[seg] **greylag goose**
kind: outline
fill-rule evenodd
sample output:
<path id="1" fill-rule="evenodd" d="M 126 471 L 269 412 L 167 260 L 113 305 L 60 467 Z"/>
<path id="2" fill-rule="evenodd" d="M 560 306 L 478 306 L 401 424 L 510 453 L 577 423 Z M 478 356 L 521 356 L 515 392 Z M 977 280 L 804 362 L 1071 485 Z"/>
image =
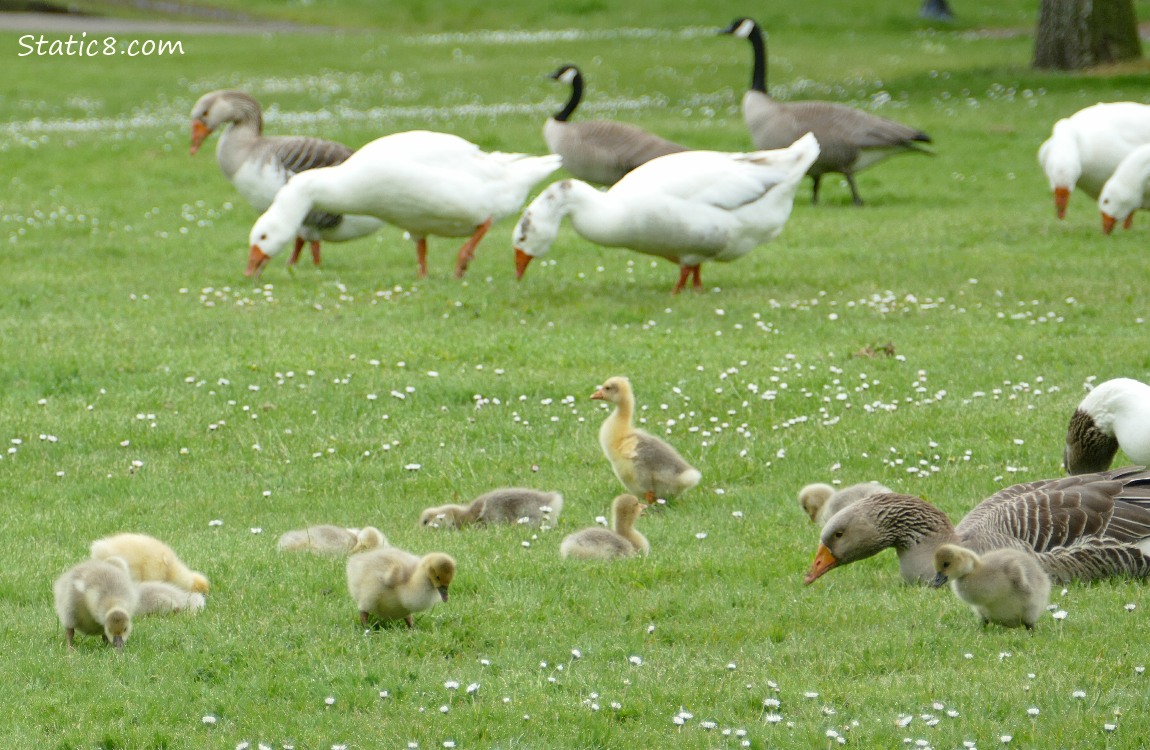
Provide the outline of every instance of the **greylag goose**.
<path id="1" fill-rule="evenodd" d="M 531 260 L 549 251 L 563 218 L 570 215 L 572 227 L 584 238 L 603 246 L 620 247 L 669 260 L 680 266 L 680 277 L 672 292 L 681 292 L 690 277 L 695 288 L 701 287 L 700 265 L 707 261 L 732 262 L 779 235 L 790 217 L 796 187 L 819 152 L 819 143 L 810 133 L 783 149 L 742 154 L 687 150 L 645 162 L 604 193 L 579 180 L 567 179 L 548 186 L 525 210 L 513 234 L 517 278 L 521 278 Z"/>
<path id="2" fill-rule="evenodd" d="M 171 548 L 156 538 L 144 534 L 122 533 L 93 542 L 91 546 L 91 556 L 95 559 L 106 559 L 115 555 L 127 562 L 132 579 L 138 582 L 151 580 L 170 582 L 188 591 L 208 593 L 209 583 L 204 575 L 188 568 Z"/>
<path id="3" fill-rule="evenodd" d="M 843 508 L 871 494 L 888 493 L 893 491 L 878 482 L 868 482 L 849 486 L 836 491 L 833 486 L 823 483 L 816 483 L 804 486 L 800 491 L 798 498 L 800 506 L 814 524 L 824 525 L 829 518 Z"/>
<path id="4" fill-rule="evenodd" d="M 53 587 L 56 611 L 65 632 L 68 651 L 73 650 L 74 633 L 78 630 L 83 634 L 100 635 L 120 651 L 132 630 L 132 620 L 138 606 L 138 592 L 129 575 L 127 563 L 121 558 L 113 557 L 107 560 L 88 560 L 73 567 L 58 578 Z"/>
<path id="5" fill-rule="evenodd" d="M 373 617 L 381 621 L 403 619 L 409 628 L 414 626 L 412 614 L 429 609 L 437 603 L 448 601 L 448 590 L 456 571 L 456 564 L 453 558 L 443 553 L 433 553 L 420 557 L 394 547 L 383 547 L 353 555 L 349 558 L 346 569 L 349 592 L 358 609 L 361 624 L 368 627 Z"/>
<path id="6" fill-rule="evenodd" d="M 1150 193 L 1147 189 L 1150 185 L 1150 144 L 1145 144 L 1132 150 L 1122 160 L 1104 185 L 1098 197 L 1098 206 L 1101 213 L 1102 229 L 1105 234 L 1110 234 L 1117 223 L 1121 222 L 1125 230 L 1129 229 L 1132 225 L 1135 210 L 1150 208 Z"/>
<path id="7" fill-rule="evenodd" d="M 550 150 L 562 157 L 564 167 L 576 178 L 597 184 L 612 185 L 638 166 L 657 157 L 688 150 L 684 147 L 629 124 L 609 120 L 579 121 L 573 122 L 569 119 L 581 101 L 584 83 L 580 70 L 575 65 L 565 65 L 551 74 L 551 78 L 571 86 L 571 95 L 565 106 L 544 124 L 543 135 Z"/>
<path id="8" fill-rule="evenodd" d="M 823 101 L 780 102 L 769 95 L 767 87 L 767 58 L 765 35 L 758 23 L 751 18 L 739 18 L 721 33 L 750 40 L 754 56 L 752 82 L 742 101 L 744 119 L 756 149 L 783 148 L 807 132 L 815 133 L 822 151 L 807 172 L 813 179 L 812 202 L 817 204 L 821 177 L 826 173 L 842 173 L 848 181 L 854 205 L 863 205 L 853 175 L 895 154 L 913 152 L 930 153 L 916 144 L 931 142 L 926 133 L 890 120 L 841 104 Z"/>
<path id="9" fill-rule="evenodd" d="M 675 449 L 663 440 L 632 426 L 635 401 L 630 381 L 625 377 L 617 376 L 608 379 L 591 395 L 591 399 L 602 400 L 614 405 L 614 409 L 600 427 L 599 442 L 617 477 L 628 491 L 645 499 L 647 503 L 654 503 L 657 498 L 672 498 L 697 485 L 701 478 L 701 473 L 687 463 Z"/>
<path id="10" fill-rule="evenodd" d="M 872 495 L 853 504 L 834 515 L 822 529 L 820 546 L 804 581 L 809 584 L 830 570 L 876 554 L 887 548 L 895 548 L 903 580 L 912 583 L 929 583 L 935 575 L 932 560 L 934 552 L 941 544 L 955 543 L 981 553 L 1002 547 L 1035 551 L 1044 570 L 1058 583 L 1076 579 L 1085 581 L 1115 576 L 1145 577 L 1150 572 L 1150 473 L 1137 466 L 1103 472 L 1031 482 L 1005 488 L 979 504 L 955 527 L 942 511 L 916 497 L 897 494 Z"/>
<path id="11" fill-rule="evenodd" d="M 415 239 L 419 277 L 426 276 L 427 236 L 468 237 L 458 253 L 455 276 L 463 276 L 478 244 L 494 221 L 519 210 L 532 187 L 561 166 L 561 157 L 554 155 L 537 156 L 481 151 L 477 145 L 451 134 L 423 131 L 408 131 L 379 138 L 363 146 L 340 165 L 299 172 L 278 192 L 271 206 L 256 222 L 250 233 L 250 255 L 247 275 L 257 274 L 274 254 L 280 253 L 312 210 L 374 216 L 407 231 Z"/>
<path id="12" fill-rule="evenodd" d="M 143 581 L 138 584 L 139 601 L 136 612 L 137 616 L 158 615 L 167 615 L 182 612 L 194 614 L 205 608 L 207 600 L 202 593 L 188 591 L 169 583 L 158 581 Z"/>
<path id="13" fill-rule="evenodd" d="M 1150 143 L 1150 105 L 1128 102 L 1115 102 L 1092 105 L 1056 122 L 1051 135 L 1039 148 L 1038 159 L 1052 190 L 1058 219 L 1064 218 L 1072 191 L 1077 187 L 1093 198 L 1098 196 L 1104 185 L 1127 154 L 1140 145 Z"/>
<path id="14" fill-rule="evenodd" d="M 1030 631 L 1048 603 L 1051 586 L 1050 578 L 1042 568 L 1033 552 L 1019 549 L 996 549 L 981 555 L 969 549 L 951 544 L 944 544 L 936 549 L 933 560 L 936 575 L 932 582 L 933 587 L 940 587 L 948 582 L 959 599 L 968 604 L 981 619 L 983 626 L 991 622 L 1008 627 L 1024 626 Z"/>
<path id="15" fill-rule="evenodd" d="M 560 547 L 560 554 L 562 558 L 607 560 L 649 553 L 649 544 L 646 538 L 634 528 L 634 523 L 643 511 L 644 504 L 633 495 L 625 494 L 616 497 L 612 504 L 612 518 L 613 528 L 591 527 L 573 533 L 564 538 Z"/>
<path id="16" fill-rule="evenodd" d="M 1117 378 L 1098 384 L 1081 402 L 1069 421 L 1064 452 L 1064 467 L 1069 474 L 1103 471 L 1109 467 L 1118 449 L 1122 450 L 1131 461 L 1141 465 L 1150 465 L 1150 386 L 1130 378 Z"/>
<path id="17" fill-rule="evenodd" d="M 354 529 L 331 525 L 317 525 L 286 532 L 279 538 L 277 545 L 281 551 L 306 551 L 322 555 L 339 555 L 364 551 L 388 544 L 386 538 L 377 528 L 369 526 L 362 529 Z"/>
<path id="18" fill-rule="evenodd" d="M 554 527 L 563 507 L 563 496 L 557 492 L 546 492 L 525 488 L 501 488 L 482 494 L 468 505 L 450 504 L 425 509 L 420 515 L 420 525 L 425 528 L 456 528 L 472 524 L 516 524 L 522 522 L 537 526 L 545 523 Z"/>
<path id="19" fill-rule="evenodd" d="M 246 93 L 234 90 L 219 90 L 203 95 L 192 108 L 191 142 L 190 153 L 195 156 L 206 138 L 222 126 L 229 125 L 218 139 L 216 157 L 222 172 L 244 198 L 259 212 L 267 211 L 278 191 L 293 174 L 310 169 L 341 164 L 353 151 L 342 143 L 301 136 L 263 136 L 262 112 L 259 103 Z M 383 221 L 367 216 L 347 216 L 316 211 L 308 214 L 299 230 L 289 264 L 295 265 L 306 240 L 310 245 L 314 264 L 320 264 L 320 240 L 345 241 L 368 235 L 382 227 Z"/>

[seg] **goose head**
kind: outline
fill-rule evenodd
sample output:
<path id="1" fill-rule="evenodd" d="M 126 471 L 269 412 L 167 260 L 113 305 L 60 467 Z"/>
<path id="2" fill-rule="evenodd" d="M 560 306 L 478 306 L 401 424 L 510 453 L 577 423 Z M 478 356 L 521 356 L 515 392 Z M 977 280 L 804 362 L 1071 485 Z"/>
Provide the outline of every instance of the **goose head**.
<path id="1" fill-rule="evenodd" d="M 1045 172 L 1053 194 L 1058 218 L 1064 219 L 1070 196 L 1081 174 L 1081 158 L 1072 125 L 1067 119 L 1057 121 L 1053 128 L 1051 137 L 1043 143 L 1039 150 L 1039 161 Z"/>
<path id="2" fill-rule="evenodd" d="M 581 73 L 577 66 L 573 65 L 563 65 L 548 76 L 550 78 L 564 84 L 573 85 L 576 80 L 581 80 Z"/>
<path id="3" fill-rule="evenodd" d="M 1125 181 L 1113 179 L 1107 181 L 1098 199 L 1098 205 L 1101 213 L 1102 227 L 1105 234 L 1110 234 L 1117 223 L 1122 221 L 1124 229 L 1129 229 L 1132 224 L 1134 213 L 1142 204 L 1141 185 L 1135 186 Z"/>
<path id="4" fill-rule="evenodd" d="M 872 556 L 889 545 L 885 540 L 885 536 L 872 515 L 861 511 L 866 507 L 864 503 L 857 503 L 837 513 L 827 522 L 822 531 L 816 555 L 804 579 L 804 584 L 810 584 L 833 568 Z"/>
<path id="5" fill-rule="evenodd" d="M 254 224 L 249 235 L 249 262 L 244 275 L 258 277 L 271 258 L 280 253 L 295 237 L 299 228 L 299 223 L 294 224 L 284 219 L 274 203 Z"/>
<path id="6" fill-rule="evenodd" d="M 718 33 L 730 35 L 740 38 L 747 39 L 752 37 L 755 33 L 762 34 L 762 30 L 756 21 L 750 18 L 743 17 L 736 19 L 727 27 Z"/>
<path id="7" fill-rule="evenodd" d="M 448 594 L 449 586 L 453 580 L 456 569 L 456 564 L 453 558 L 443 553 L 431 553 L 423 558 L 422 565 L 431 586 L 436 589 L 444 602 L 448 601 Z"/>
<path id="8" fill-rule="evenodd" d="M 820 510 L 832 496 L 835 491 L 832 486 L 824 483 L 817 483 L 804 486 L 800 491 L 799 496 L 800 506 L 807 515 L 812 523 L 816 522 Z"/>
<path id="9" fill-rule="evenodd" d="M 454 528 L 457 526 L 454 508 L 450 506 L 438 506 L 425 509 L 421 514 L 419 524 L 421 528 L 429 529 L 446 528 Z"/>
<path id="10" fill-rule="evenodd" d="M 571 189 L 572 180 L 564 180 L 550 186 L 532 201 L 519 220 L 513 232 L 517 280 L 522 278 L 528 266 L 533 259 L 546 254 L 557 237 L 560 223 L 567 212 L 568 196 Z"/>
<path id="11" fill-rule="evenodd" d="M 615 405 L 633 398 L 632 388 L 628 378 L 621 376 L 614 376 L 603 382 L 589 398 L 596 400 L 602 400 Z"/>
<path id="12" fill-rule="evenodd" d="M 977 554 L 970 550 L 953 544 L 943 544 L 935 550 L 933 561 L 936 575 L 931 584 L 934 588 L 940 587 L 952 579 L 958 579 L 972 572 L 978 560 Z"/>
<path id="13" fill-rule="evenodd" d="M 230 90 L 218 90 L 204 95 L 194 105 L 191 112 L 191 137 L 190 154 L 195 156 L 205 139 L 225 123 L 236 123 L 247 120 L 255 124 L 257 131 L 262 131 L 262 117 L 259 105 L 253 98 L 243 92 Z"/>
<path id="14" fill-rule="evenodd" d="M 125 642 L 130 634 L 132 625 L 130 615 L 123 607 L 114 607 L 106 613 L 104 628 L 104 637 L 118 650 L 122 650 Z"/>
<path id="15" fill-rule="evenodd" d="M 612 504 L 612 509 L 617 531 L 621 527 L 628 527 L 644 513 L 645 503 L 640 501 L 636 496 L 629 494 L 624 494 L 615 498 Z"/>

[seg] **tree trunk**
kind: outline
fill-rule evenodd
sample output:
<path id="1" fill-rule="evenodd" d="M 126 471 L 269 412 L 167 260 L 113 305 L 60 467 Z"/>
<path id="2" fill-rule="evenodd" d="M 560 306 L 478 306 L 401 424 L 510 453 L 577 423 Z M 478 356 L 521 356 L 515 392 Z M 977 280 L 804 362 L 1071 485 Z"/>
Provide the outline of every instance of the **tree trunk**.
<path id="1" fill-rule="evenodd" d="M 1036 35 L 1033 67 L 1040 69 L 1078 70 L 1096 65 L 1142 57 L 1133 0 L 1042 0 Z"/>

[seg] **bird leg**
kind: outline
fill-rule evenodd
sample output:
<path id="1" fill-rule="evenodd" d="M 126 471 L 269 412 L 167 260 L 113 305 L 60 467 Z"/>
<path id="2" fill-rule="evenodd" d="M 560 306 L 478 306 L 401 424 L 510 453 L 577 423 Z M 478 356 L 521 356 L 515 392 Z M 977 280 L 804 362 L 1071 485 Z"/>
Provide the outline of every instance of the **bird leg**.
<path id="1" fill-rule="evenodd" d="M 695 265 L 692 272 L 693 288 L 698 289 L 702 288 L 700 273 L 700 265 Z"/>
<path id="2" fill-rule="evenodd" d="M 427 274 L 427 242 L 426 237 L 421 237 L 416 240 L 417 266 L 417 278 L 426 278 Z"/>
<path id="3" fill-rule="evenodd" d="M 73 642 L 75 629 L 71 627 L 65 629 L 67 650 L 70 652 L 74 650 L 74 644 Z"/>
<path id="4" fill-rule="evenodd" d="M 688 279 L 692 279 L 692 287 L 697 290 L 702 288 L 700 273 L 700 265 L 689 266 L 683 265 L 680 268 L 680 276 L 678 281 L 671 293 L 677 295 L 686 285 Z"/>
<path id="5" fill-rule="evenodd" d="M 298 260 L 305 242 L 305 240 L 301 237 L 297 236 L 295 239 L 295 243 L 294 248 L 287 265 L 290 267 L 295 265 Z"/>
<path id="6" fill-rule="evenodd" d="M 367 627 L 369 623 L 369 616 L 368 612 L 360 610 L 359 615 L 360 622 L 362 626 Z"/>
<path id="7" fill-rule="evenodd" d="M 320 249 L 321 245 L 320 241 L 316 240 L 310 243 L 310 248 L 313 261 L 313 265 L 317 266 L 320 265 L 321 260 Z"/>
<path id="8" fill-rule="evenodd" d="M 846 172 L 845 177 L 851 190 L 853 202 L 855 206 L 862 206 L 863 202 L 856 186 L 853 174 L 847 173 Z"/>
<path id="9" fill-rule="evenodd" d="M 648 505 L 653 505 L 656 501 L 656 493 L 652 490 L 650 490 L 645 493 L 645 500 Z"/>
<path id="10" fill-rule="evenodd" d="M 461 246 L 458 256 L 455 274 L 457 278 L 462 278 L 470 262 L 474 257 L 476 247 L 488 231 L 492 224 L 492 218 L 489 217 L 486 221 L 479 225 L 469 239 Z"/>
<path id="11" fill-rule="evenodd" d="M 812 175 L 813 186 L 812 187 L 812 205 L 817 205 L 820 187 L 821 175 Z"/>
<path id="12" fill-rule="evenodd" d="M 412 615 L 408 614 L 404 619 L 405 623 L 409 629 L 414 629 L 414 623 Z"/>

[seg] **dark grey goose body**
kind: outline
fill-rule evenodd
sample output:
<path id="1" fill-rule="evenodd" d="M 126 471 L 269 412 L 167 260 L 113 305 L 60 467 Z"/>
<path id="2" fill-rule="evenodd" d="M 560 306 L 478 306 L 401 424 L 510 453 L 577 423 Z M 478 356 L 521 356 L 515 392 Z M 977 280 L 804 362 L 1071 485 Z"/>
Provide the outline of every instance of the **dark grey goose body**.
<path id="1" fill-rule="evenodd" d="M 829 570 L 874 555 L 889 547 L 896 550 L 903 579 L 911 583 L 928 583 L 935 576 L 931 557 L 941 544 L 956 544 L 981 553 L 1000 548 L 1024 549 L 1035 552 L 1044 570 L 1057 582 L 1118 577 L 1145 577 L 1150 574 L 1150 472 L 1136 466 L 1108 471 L 1044 480 L 1007 487 L 980 503 L 955 527 L 942 511 L 917 497 L 892 493 L 868 496 L 835 514 L 822 529 L 820 547 L 804 581 L 809 584 Z"/>
<path id="2" fill-rule="evenodd" d="M 578 179 L 604 185 L 612 185 L 635 168 L 657 157 L 688 150 L 685 146 L 669 141 L 636 126 L 611 120 L 571 121 L 570 118 L 581 101 L 584 85 L 582 74 L 575 65 L 565 65 L 551 74 L 551 78 L 571 85 L 571 95 L 565 106 L 544 124 L 543 135 L 549 149 L 563 158 L 563 166 Z"/>
<path id="3" fill-rule="evenodd" d="M 808 132 L 814 133 L 820 145 L 820 154 L 808 171 L 813 181 L 812 202 L 817 204 L 821 177 L 827 173 L 841 173 L 847 179 L 855 205 L 863 204 L 854 179 L 855 174 L 893 155 L 911 152 L 931 153 L 917 145 L 932 141 L 926 133 L 894 121 L 834 102 L 816 101 L 780 102 L 769 95 L 767 87 L 767 57 L 765 36 L 760 26 L 751 18 L 739 18 L 721 32 L 750 40 L 754 54 L 752 83 L 742 100 L 744 118 L 756 149 L 772 149 L 786 147 Z"/>

